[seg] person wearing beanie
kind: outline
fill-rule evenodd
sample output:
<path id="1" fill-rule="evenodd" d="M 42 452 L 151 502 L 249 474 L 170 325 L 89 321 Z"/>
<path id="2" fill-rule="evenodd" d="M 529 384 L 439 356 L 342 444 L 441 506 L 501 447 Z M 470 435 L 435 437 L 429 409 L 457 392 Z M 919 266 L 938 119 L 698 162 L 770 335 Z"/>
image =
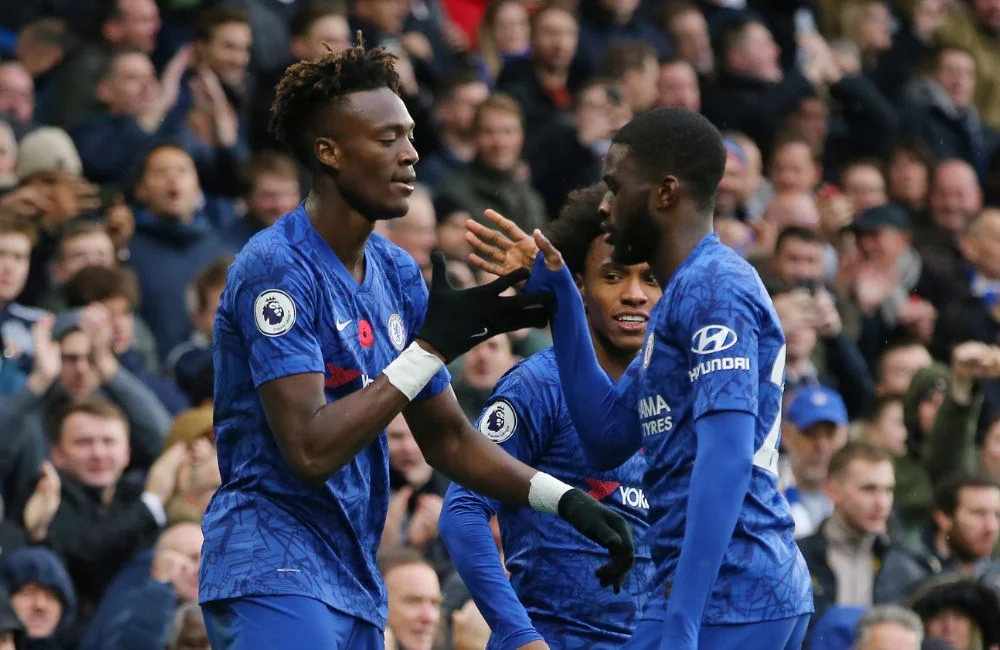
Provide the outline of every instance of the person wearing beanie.
<path id="1" fill-rule="evenodd" d="M 39 547 L 24 547 L 4 556 L 0 564 L 0 583 L 10 594 L 10 602 L 18 617 L 24 622 L 27 637 L 26 650 L 61 650 L 71 648 L 70 640 L 72 636 L 76 610 L 76 596 L 73 584 L 64 566 L 57 556 L 47 549 Z"/>
<path id="2" fill-rule="evenodd" d="M 903 398 L 904 420 L 907 431 L 907 454 L 896 460 L 896 504 L 902 523 L 908 528 L 926 526 L 931 520 L 932 487 L 954 472 L 975 472 L 981 467 L 976 446 L 976 432 L 983 401 L 979 381 L 1000 377 L 1000 346 L 971 341 L 956 346 L 953 351 L 951 367 L 937 362 L 917 372 Z"/>
<path id="3" fill-rule="evenodd" d="M 995 589 L 978 580 L 954 576 L 930 579 L 920 586 L 916 592 L 910 606 L 921 617 L 927 637 L 947 642 L 952 650 L 990 650 L 1000 643 L 1000 600 Z"/>

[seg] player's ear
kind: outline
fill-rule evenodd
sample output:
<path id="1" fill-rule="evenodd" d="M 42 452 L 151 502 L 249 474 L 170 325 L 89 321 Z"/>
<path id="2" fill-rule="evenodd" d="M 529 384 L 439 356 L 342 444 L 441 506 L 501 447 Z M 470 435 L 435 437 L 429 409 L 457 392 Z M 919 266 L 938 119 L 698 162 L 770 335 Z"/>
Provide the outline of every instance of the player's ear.
<path id="1" fill-rule="evenodd" d="M 680 183 L 676 176 L 669 175 L 662 178 L 655 188 L 654 197 L 654 206 L 659 210 L 666 210 L 676 204 L 679 198 Z"/>
<path id="2" fill-rule="evenodd" d="M 314 152 L 316 157 L 320 164 L 336 171 L 340 171 L 340 165 L 341 151 L 337 144 L 333 139 L 326 137 L 317 137 L 314 141 Z"/>

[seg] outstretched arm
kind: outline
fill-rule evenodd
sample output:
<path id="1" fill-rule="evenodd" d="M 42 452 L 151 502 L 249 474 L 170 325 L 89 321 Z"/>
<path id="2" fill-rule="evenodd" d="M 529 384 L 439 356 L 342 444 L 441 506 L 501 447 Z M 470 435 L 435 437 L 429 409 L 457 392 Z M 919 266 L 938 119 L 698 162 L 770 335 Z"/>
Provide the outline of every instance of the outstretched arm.
<path id="1" fill-rule="evenodd" d="M 456 569 L 499 642 L 499 649 L 517 648 L 542 638 L 534 628 L 526 610 L 520 602 L 504 571 L 501 558 L 489 528 L 489 520 L 495 513 L 495 505 L 488 500 L 454 483 L 448 490 L 439 522 L 441 538 L 448 550 Z"/>
<path id="2" fill-rule="evenodd" d="M 703 613 L 713 589 L 750 483 L 754 451 L 755 415 L 740 411 L 720 411 L 707 414 L 696 421 L 697 451 L 690 483 L 684 535 L 676 572 L 668 599 L 666 629 L 661 646 L 663 650 L 697 647 L 698 633 Z"/>
<path id="3" fill-rule="evenodd" d="M 617 591 L 634 561 L 634 549 L 630 529 L 624 519 L 582 491 L 534 469 L 517 460 L 472 427 L 464 415 L 450 387 L 433 397 L 412 402 L 402 412 L 428 463 L 459 484 L 490 498 L 509 503 L 529 506 L 537 511 L 557 514 L 589 539 L 610 551 L 612 560 L 598 571 L 602 586 L 613 585 Z"/>
<path id="4" fill-rule="evenodd" d="M 610 469 L 620 465 L 640 449 L 642 441 L 642 434 L 634 397 L 639 362 L 635 361 L 617 384 L 603 371 L 597 360 L 581 298 L 568 269 L 563 263 L 561 255 L 539 231 L 535 231 L 535 240 L 541 251 L 535 262 L 531 278 L 524 289 L 552 291 L 556 302 L 550 321 L 561 384 L 569 413 L 578 433 L 589 463 L 597 469 Z"/>

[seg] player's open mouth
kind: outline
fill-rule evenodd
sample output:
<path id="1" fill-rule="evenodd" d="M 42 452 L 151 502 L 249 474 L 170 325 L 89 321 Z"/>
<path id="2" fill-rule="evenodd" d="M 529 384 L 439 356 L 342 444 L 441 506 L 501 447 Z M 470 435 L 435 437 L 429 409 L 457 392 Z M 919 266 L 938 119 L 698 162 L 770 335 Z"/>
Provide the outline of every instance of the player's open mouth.
<path id="1" fill-rule="evenodd" d="M 648 315 L 639 313 L 627 313 L 618 315 L 613 317 L 621 329 L 632 332 L 641 331 L 645 328 L 648 319 Z"/>

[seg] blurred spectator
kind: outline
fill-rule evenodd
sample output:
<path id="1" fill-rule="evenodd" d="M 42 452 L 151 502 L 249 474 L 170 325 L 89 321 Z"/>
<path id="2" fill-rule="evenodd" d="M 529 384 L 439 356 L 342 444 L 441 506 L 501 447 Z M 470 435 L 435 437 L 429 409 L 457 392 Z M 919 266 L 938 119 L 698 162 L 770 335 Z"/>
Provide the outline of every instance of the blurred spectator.
<path id="1" fill-rule="evenodd" d="M 888 396 L 877 400 L 873 408 L 869 419 L 864 428 L 864 439 L 887 452 L 894 458 L 904 456 L 907 452 L 907 430 L 904 421 L 903 403 L 900 396 Z"/>
<path id="2" fill-rule="evenodd" d="M 33 362 L 33 343 L 31 328 L 46 313 L 41 310 L 24 306 L 16 302 L 16 298 L 21 294 L 28 280 L 32 246 L 37 240 L 37 230 L 28 220 L 0 215 L 0 338 L 5 352 L 0 362 L 0 396 L 8 396 L 22 389 Z"/>
<path id="3" fill-rule="evenodd" d="M 847 412 L 842 400 L 836 392 L 822 387 L 809 387 L 797 391 L 792 397 L 782 422 L 782 443 L 786 452 L 782 474 L 783 491 L 789 503 L 795 524 L 795 537 L 800 538 L 813 534 L 821 522 L 832 514 L 833 504 L 824 489 L 828 479 L 831 457 L 847 443 Z"/>
<path id="4" fill-rule="evenodd" d="M 271 151 L 264 151 L 253 156 L 246 166 L 245 171 L 247 186 L 245 197 L 245 214 L 239 219 L 233 221 L 220 232 L 220 236 L 227 245 L 237 252 L 247 243 L 252 236 L 264 228 L 273 224 L 283 215 L 294 210 L 302 198 L 298 170 L 293 160 L 282 154 Z"/>
<path id="5" fill-rule="evenodd" d="M 622 99 L 633 113 L 643 112 L 653 107 L 657 103 L 659 69 L 657 53 L 653 47 L 641 41 L 629 40 L 616 40 L 609 43 L 602 56 L 598 68 L 598 75 L 608 79 L 614 79 L 618 81 Z"/>
<path id="6" fill-rule="evenodd" d="M 135 194 L 143 207 L 136 211 L 136 233 L 131 242 L 131 258 L 144 299 L 139 312 L 152 329 L 160 355 L 164 356 L 191 333 L 191 323 L 184 307 L 184 291 L 190 281 L 200 271 L 228 251 L 211 229 L 210 220 L 202 204 L 198 176 L 192 159 L 184 150 L 172 145 L 159 145 L 148 153 Z"/>
<path id="7" fill-rule="evenodd" d="M 19 549 L 5 556 L 0 564 L 0 583 L 10 594 L 11 605 L 25 626 L 27 639 L 26 650 L 57 650 L 72 648 L 70 633 L 76 613 L 76 596 L 73 584 L 59 558 L 50 551 L 39 547 Z"/>
<path id="8" fill-rule="evenodd" d="M 172 136 L 179 126 L 165 118 L 178 99 L 182 77 L 189 62 L 189 50 L 183 50 L 170 61 L 159 81 L 148 55 L 139 50 L 119 50 L 111 56 L 96 86 L 96 97 L 104 111 L 95 111 L 92 117 L 76 124 L 71 133 L 79 150 L 86 176 L 97 183 L 115 185 L 124 189 L 147 150 L 160 138 Z"/>
<path id="9" fill-rule="evenodd" d="M 74 221 L 67 225 L 60 236 L 49 271 L 55 286 L 38 301 L 42 306 L 53 311 L 60 311 L 68 308 L 64 287 L 79 271 L 88 266 L 100 266 L 111 267 L 117 264 L 117 258 L 114 243 L 104 224 L 90 221 Z"/>
<path id="10" fill-rule="evenodd" d="M 827 54 L 819 52 L 808 79 L 796 71 L 784 75 L 779 62 L 779 51 L 770 31 L 762 22 L 748 18 L 730 20 L 721 27 L 716 37 L 715 53 L 718 64 L 717 85 L 703 100 L 703 112 L 720 128 L 737 130 L 748 134 L 767 153 L 780 126 L 798 105 L 799 100 L 814 93 L 814 84 L 840 80 L 840 72 Z"/>
<path id="11" fill-rule="evenodd" d="M 531 21 L 531 48 L 529 57 L 513 60 L 504 66 L 497 80 L 496 89 L 511 96 L 519 105 L 523 116 L 523 123 L 529 138 L 558 115 L 567 113 L 570 109 L 572 96 L 585 73 L 579 66 L 573 64 L 579 41 L 579 28 L 576 17 L 566 9 L 551 4 L 533 15 Z"/>
<path id="12" fill-rule="evenodd" d="M 414 192 L 410 197 L 409 209 L 405 217 L 379 222 L 379 225 L 384 225 L 386 237 L 413 257 L 421 269 L 425 278 L 429 282 L 431 278 L 430 256 L 437 246 L 436 216 L 430 193 L 424 185 L 417 185 Z"/>
<path id="13" fill-rule="evenodd" d="M 111 349 L 120 364 L 144 384 L 167 410 L 172 417 L 189 406 L 187 398 L 174 383 L 154 372 L 158 365 L 155 359 L 151 365 L 147 358 L 135 345 L 136 318 L 135 311 L 138 307 L 140 298 L 138 283 L 132 270 L 125 267 L 88 266 L 82 269 L 67 283 L 65 290 L 68 306 L 74 309 L 82 309 L 94 304 L 103 305 L 109 315 L 112 333 Z"/>
<path id="14" fill-rule="evenodd" d="M 212 425 L 213 407 L 209 404 L 192 408 L 177 416 L 165 443 L 165 450 L 174 444 L 183 444 L 189 448 L 188 456 L 178 471 L 175 493 L 170 501 L 164 505 L 169 523 L 189 522 L 200 523 L 210 500 L 221 485 L 221 477 L 215 445 L 214 431 Z"/>
<path id="15" fill-rule="evenodd" d="M 812 142 L 804 134 L 788 133 L 777 140 L 773 146 L 769 176 L 777 193 L 810 193 L 814 192 L 822 176 L 822 171 L 819 158 Z"/>
<path id="16" fill-rule="evenodd" d="M 439 580 L 432 567 L 416 551 L 406 548 L 398 548 L 380 554 L 379 563 L 388 594 L 389 610 L 387 625 L 399 647 L 408 650 L 431 650 L 434 644 L 442 600 Z"/>
<path id="17" fill-rule="evenodd" d="M 833 505 L 832 515 L 822 523 L 814 534 L 798 541 L 813 580 L 815 612 L 812 620 L 819 620 L 830 606 L 872 606 L 875 578 L 889 547 L 887 522 L 891 513 L 895 485 L 891 457 L 884 450 L 864 442 L 852 442 L 837 451 L 830 460 L 829 475 L 826 490 Z"/>
<path id="18" fill-rule="evenodd" d="M 197 372 L 197 368 L 210 361 L 215 316 L 226 279 L 228 269 L 232 261 L 232 257 L 221 257 L 199 272 L 185 292 L 185 306 L 194 326 L 193 331 L 188 340 L 177 345 L 168 354 L 164 365 L 168 373 L 175 376 L 182 385 L 184 378 L 188 378 Z"/>
<path id="19" fill-rule="evenodd" d="M 973 580 L 951 576 L 932 580 L 920 588 L 912 603 L 911 607 L 922 619 L 928 638 L 946 641 L 954 650 L 969 650 L 995 648 L 1000 641 L 1000 602 L 995 591 L 988 586 Z"/>
<path id="20" fill-rule="evenodd" d="M 245 12 L 232 7 L 218 6 L 204 11 L 199 17 L 192 46 L 189 68 L 182 78 L 182 85 L 178 100 L 166 118 L 171 123 L 180 125 L 176 134 L 172 134 L 196 164 L 201 187 L 207 192 L 222 196 L 238 196 L 240 188 L 239 167 L 249 156 L 246 114 L 248 110 L 248 70 L 252 37 L 249 21 Z"/>
<path id="21" fill-rule="evenodd" d="M 895 149 L 890 156 L 888 170 L 889 200 L 901 205 L 910 211 L 911 215 L 921 215 L 925 213 L 929 190 L 930 171 L 933 165 L 930 153 L 919 143 L 909 144 L 905 142 Z"/>
<path id="22" fill-rule="evenodd" d="M 931 576 L 956 573 L 981 579 L 992 585 L 1000 585 L 1000 563 L 990 557 L 1000 534 L 1000 488 L 992 480 L 966 475 L 956 475 L 942 482 L 935 491 L 934 525 L 924 529 L 917 529 L 907 534 L 887 556 L 875 587 L 875 602 L 900 602 L 909 598 L 920 583 Z"/>
<path id="23" fill-rule="evenodd" d="M 648 43 L 654 50 L 656 58 L 666 57 L 672 54 L 673 47 L 663 32 L 645 20 L 640 0 L 582 0 L 579 6 L 581 24 L 580 53 L 581 59 L 588 65 L 596 65 L 604 52 L 608 50 L 612 41 L 619 39 L 633 39 Z"/>
<path id="24" fill-rule="evenodd" d="M 134 52 L 147 58 L 153 55 L 161 25 L 158 6 L 154 0 L 99 0 L 98 4 L 97 31 L 92 39 L 74 50 L 60 69 L 54 99 L 47 108 L 46 112 L 50 123 L 69 129 L 100 112 L 100 105 L 109 103 L 106 97 L 102 97 L 101 82 L 108 77 L 109 70 L 114 64 L 115 52 Z M 137 77 L 139 70 L 137 66 L 128 70 L 133 78 Z"/>
<path id="25" fill-rule="evenodd" d="M 914 612 L 895 605 L 881 605 L 869 609 L 864 615 L 858 625 L 855 650 L 920 650 L 923 639 L 923 627 L 919 618 Z"/>
<path id="26" fill-rule="evenodd" d="M 583 84 L 575 95 L 573 113 L 569 119 L 556 119 L 541 130 L 525 150 L 525 155 L 530 167 L 532 185 L 544 199 L 547 215 L 558 214 L 570 190 L 600 181 L 604 158 L 611 145 L 611 138 L 632 116 L 631 108 L 623 99 L 616 80 L 604 78 L 596 78 Z"/>
<path id="27" fill-rule="evenodd" d="M 988 175 L 990 158 L 1000 145 L 1000 133 L 981 122 L 973 103 L 976 75 L 976 62 L 966 49 L 946 48 L 935 51 L 927 77 L 914 89 L 908 128 L 939 159 L 961 159 L 970 164 L 976 172 L 980 183 L 985 183 Z"/>
<path id="28" fill-rule="evenodd" d="M 869 209 L 886 204 L 888 200 L 885 178 L 879 161 L 868 159 L 860 159 L 844 166 L 840 176 L 840 186 L 847 198 L 851 201 L 855 214 L 859 215 Z"/>
<path id="29" fill-rule="evenodd" d="M 196 603 L 197 587 L 197 570 L 203 539 L 200 528 L 193 523 L 180 523 L 165 529 L 156 541 L 155 547 L 142 549 L 115 576 L 102 598 L 98 608 L 81 641 L 78 650 L 96 650 L 117 648 L 122 636 L 121 626 L 126 625 L 133 616 L 148 617 L 150 626 L 155 628 L 157 634 L 163 634 L 163 618 L 170 615 L 177 603 Z M 150 607 L 144 611 L 137 606 L 144 595 Z"/>
<path id="30" fill-rule="evenodd" d="M 35 101 L 35 89 L 32 77 L 21 63 L 14 61 L 7 61 L 0 64 L 0 114 L 4 119 L 13 121 L 15 133 L 20 136 L 34 125 Z"/>
<path id="31" fill-rule="evenodd" d="M 17 181 L 16 170 L 16 165 L 18 150 L 16 135 L 8 122 L 3 120 L 0 116 L 0 193 L 6 192 L 16 185 Z"/>
<path id="32" fill-rule="evenodd" d="M 388 511 L 386 525 L 383 535 L 383 549 L 389 549 L 396 546 L 406 546 L 420 551 L 422 555 L 435 569 L 439 576 L 446 575 L 453 569 L 447 551 L 439 536 L 438 521 L 449 482 L 446 478 L 433 470 L 424 458 L 402 416 L 396 416 L 387 427 L 390 462 L 390 485 L 393 490 Z"/>
<path id="33" fill-rule="evenodd" d="M 0 587 L 0 650 L 24 650 L 25 627 L 14 610 L 9 601 L 9 595 L 6 590 Z"/>
<path id="34" fill-rule="evenodd" d="M 659 76 L 657 86 L 657 105 L 666 107 L 675 106 L 681 107 L 691 111 L 699 111 L 701 104 L 701 93 L 695 69 L 688 62 L 681 59 L 671 59 L 660 63 L 659 68 Z"/>
<path id="35" fill-rule="evenodd" d="M 203 614 L 200 606 L 196 603 L 186 603 L 177 608 L 174 617 L 166 650 L 211 650 Z"/>
<path id="36" fill-rule="evenodd" d="M 965 230 L 979 214 L 983 207 L 983 193 L 977 181 L 974 169 L 966 162 L 959 160 L 946 160 L 939 163 L 932 172 L 927 214 L 920 218 L 921 225 L 915 237 L 917 247 L 926 265 L 942 276 L 954 282 L 965 282 L 966 263 L 959 246 L 961 236 Z"/>
<path id="37" fill-rule="evenodd" d="M 185 458 L 186 446 L 176 444 L 152 465 L 143 486 L 123 481 L 122 475 L 129 462 L 128 424 L 121 412 L 109 403 L 94 399 L 78 401 L 69 407 L 57 425 L 52 448 L 53 460 L 62 473 L 62 500 L 49 529 L 48 545 L 63 558 L 76 586 L 81 606 L 81 623 L 86 625 L 94 614 L 105 590 L 115 575 L 134 553 L 151 543 L 166 522 L 164 506 L 174 495 L 178 470 Z"/>
<path id="38" fill-rule="evenodd" d="M 448 258 L 449 266 L 453 262 L 459 262 L 466 266 L 466 272 L 469 276 L 469 286 L 475 283 L 467 264 L 468 255 L 472 250 L 470 246 L 465 240 L 465 221 L 471 218 L 470 214 L 454 201 L 445 196 L 435 197 L 434 204 L 437 221 L 437 233 L 438 249 Z"/>
<path id="39" fill-rule="evenodd" d="M 714 72 L 714 61 L 708 25 L 703 14 L 695 4 L 686 0 L 680 0 L 669 4 L 666 8 L 663 24 L 666 32 L 672 40 L 678 57 L 688 63 L 698 76 L 707 77 Z"/>
<path id="40" fill-rule="evenodd" d="M 475 118 L 478 108 L 489 96 L 489 88 L 474 71 L 455 72 L 443 79 L 435 95 L 434 113 L 438 129 L 436 149 L 422 157 L 416 169 L 419 181 L 433 188 L 437 187 L 441 181 L 467 167 L 476 155 L 475 130 Z"/>
<path id="41" fill-rule="evenodd" d="M 976 64 L 975 100 L 977 108 L 985 122 L 995 128 L 1000 128 L 1000 102 L 997 94 L 1000 87 L 1000 68 L 997 64 L 1000 59 L 1000 45 L 995 36 L 1000 27 L 1000 11 L 992 0 L 973 0 L 969 3 L 949 2 L 947 14 L 943 24 L 934 34 L 934 40 L 941 45 L 967 49 L 972 55 Z"/>
<path id="42" fill-rule="evenodd" d="M 516 100 L 504 95 L 493 95 L 478 107 L 474 121 L 476 157 L 469 166 L 444 180 L 435 198 L 446 197 L 469 212 L 475 220 L 484 221 L 483 213 L 487 209 L 494 209 L 514 221 L 527 233 L 547 222 L 544 202 L 523 176 L 520 158 L 524 141 L 524 119 Z"/>
<path id="43" fill-rule="evenodd" d="M 912 245 L 912 224 L 905 210 L 892 203 L 868 209 L 857 218 L 852 227 L 857 237 L 857 245 L 863 259 L 854 284 L 854 297 L 862 315 L 862 330 L 858 343 L 867 359 L 874 360 L 887 341 L 897 338 L 912 338 L 926 345 L 930 343 L 937 318 L 937 308 L 946 304 L 951 297 L 948 283 L 923 263 L 920 256 Z"/>
<path id="44" fill-rule="evenodd" d="M 289 37 L 286 56 L 280 61 L 265 60 L 256 64 L 264 68 L 255 80 L 250 108 L 249 143 L 254 151 L 273 149 L 278 145 L 269 132 L 270 108 L 275 96 L 275 88 L 286 68 L 295 62 L 316 60 L 330 51 L 339 52 L 349 47 L 353 39 L 344 6 L 337 2 L 322 0 L 309 0 L 297 4 L 288 25 Z"/>
<path id="45" fill-rule="evenodd" d="M 782 445 L 785 451 L 782 470 L 782 489 L 788 501 L 795 524 L 795 537 L 800 538 L 813 534 L 821 522 L 833 513 L 833 504 L 823 490 L 829 475 L 830 460 L 837 451 L 847 443 L 847 410 L 839 394 L 829 389 L 818 386 L 798 390 L 792 397 L 782 422 Z"/>
<path id="46" fill-rule="evenodd" d="M 480 53 L 490 80 L 496 79 L 502 69 L 507 63 L 528 57 L 531 50 L 532 31 L 527 8 L 518 0 L 494 0 L 487 5 L 479 30 L 478 41 Z"/>
<path id="47" fill-rule="evenodd" d="M 142 565 L 146 570 L 144 578 L 136 580 L 137 584 L 127 591 L 123 589 L 114 594 L 114 600 L 109 603 L 111 615 L 98 648 L 128 650 L 167 647 L 175 620 L 175 613 L 179 606 L 196 603 L 198 590 L 198 569 L 203 538 L 198 525 L 188 523 L 176 525 L 164 531 L 158 540 L 152 554 L 151 566 L 147 554 L 140 555 L 135 566 Z M 122 572 L 131 570 L 127 566 Z"/>
<path id="48" fill-rule="evenodd" d="M 916 372 L 932 363 L 932 358 L 926 347 L 919 343 L 909 340 L 903 340 L 895 343 L 891 343 L 883 349 L 876 365 L 876 395 L 880 397 L 895 396 L 902 397 L 907 391 Z"/>
<path id="49" fill-rule="evenodd" d="M 517 358 L 512 352 L 512 342 L 507 334 L 493 337 L 477 345 L 462 357 L 461 368 L 456 370 L 453 380 L 453 386 L 457 398 L 467 418 L 471 421 L 477 420 L 492 390 L 501 377 L 516 364 Z"/>

